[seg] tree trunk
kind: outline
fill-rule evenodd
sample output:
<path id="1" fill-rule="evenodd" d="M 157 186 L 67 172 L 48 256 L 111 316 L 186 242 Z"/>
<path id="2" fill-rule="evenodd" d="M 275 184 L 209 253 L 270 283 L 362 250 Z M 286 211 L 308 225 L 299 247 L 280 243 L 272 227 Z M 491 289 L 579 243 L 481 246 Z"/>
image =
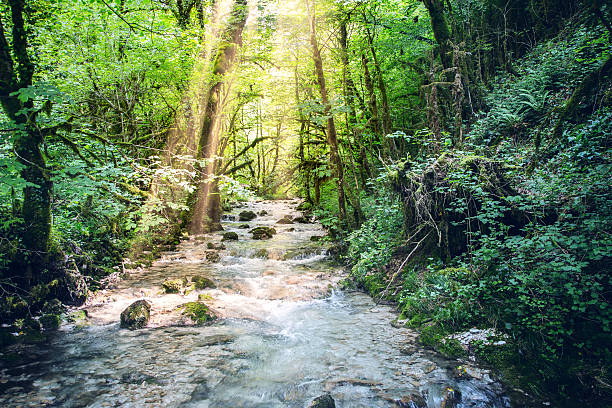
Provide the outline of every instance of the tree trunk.
<path id="1" fill-rule="evenodd" d="M 25 166 L 20 175 L 26 182 L 34 184 L 24 188 L 23 192 L 24 200 L 22 208 L 22 216 L 25 222 L 22 241 L 26 251 L 25 285 L 29 286 L 35 283 L 46 259 L 49 247 L 52 223 L 51 212 L 52 184 L 40 147 L 43 142 L 43 134 L 35 127 L 36 115 L 33 111 L 33 103 L 29 100 L 21 104 L 18 99 L 10 94 L 31 85 L 34 68 L 28 54 L 28 46 L 23 17 L 24 0 L 10 0 L 12 23 L 12 54 L 16 61 L 12 58 L 10 49 L 6 39 L 2 23 L 0 20 L 0 102 L 8 118 L 24 128 L 20 135 L 14 140 L 14 150 L 19 161 Z M 27 113 L 18 113 L 23 108 Z M 17 66 L 18 79 L 15 71 Z"/>
<path id="2" fill-rule="evenodd" d="M 337 182 L 339 213 L 340 221 L 345 223 L 346 217 L 345 197 L 343 188 L 344 180 L 342 164 L 339 154 L 338 147 L 337 134 L 333 115 L 331 111 L 331 105 L 329 101 L 320 50 L 316 36 L 315 18 L 316 14 L 315 7 L 315 0 L 313 0 L 312 10 L 308 0 L 307 3 L 309 9 L 310 31 L 310 40 L 313 51 L 313 59 L 317 79 L 324 108 L 324 114 L 328 117 L 327 124 L 327 140 L 330 147 L 330 151 L 331 161 L 336 174 Z"/>
<path id="3" fill-rule="evenodd" d="M 443 67 L 448 70 L 452 65 L 452 57 L 450 54 L 451 51 L 449 42 L 451 38 L 450 32 L 444 12 L 444 7 L 443 0 L 422 0 L 428 10 L 431 20 L 432 28 L 436 41 L 439 46 L 439 53 Z"/>
<path id="4" fill-rule="evenodd" d="M 219 141 L 218 124 L 222 108 L 221 100 L 223 88 L 225 84 L 225 75 L 231 70 L 237 51 L 242 39 L 242 34 L 248 15 L 248 9 L 247 0 L 235 0 L 230 17 L 225 30 L 222 34 L 222 39 L 213 62 L 212 81 L 206 96 L 202 127 L 199 138 L 197 154 L 197 159 L 209 159 L 205 166 L 200 166 L 199 184 L 195 193 L 196 197 L 191 218 L 190 233 L 197 234 L 220 229 L 220 211 L 215 210 L 220 208 L 220 197 L 217 184 L 214 180 L 215 176 L 215 161 L 210 159 L 217 154 Z"/>

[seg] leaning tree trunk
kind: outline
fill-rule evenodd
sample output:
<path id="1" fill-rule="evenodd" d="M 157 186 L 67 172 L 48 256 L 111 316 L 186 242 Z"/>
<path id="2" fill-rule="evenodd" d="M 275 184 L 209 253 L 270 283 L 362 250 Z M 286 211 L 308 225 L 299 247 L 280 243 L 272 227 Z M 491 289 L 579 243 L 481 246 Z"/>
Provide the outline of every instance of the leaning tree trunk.
<path id="1" fill-rule="evenodd" d="M 317 79 L 324 108 L 324 115 L 328 117 L 327 124 L 327 139 L 330 149 L 331 162 L 336 174 L 337 180 L 338 200 L 340 221 L 345 223 L 346 217 L 345 196 L 343 187 L 344 183 L 344 179 L 342 163 L 339 155 L 337 135 L 334 118 L 331 109 L 331 105 L 329 101 L 319 45 L 316 37 L 315 16 L 315 1 L 313 0 L 313 6 L 310 10 L 310 3 L 307 2 L 309 10 L 310 40 L 313 51 L 313 59 Z"/>
<path id="2" fill-rule="evenodd" d="M 51 207 L 52 187 L 45 161 L 40 149 L 43 142 L 43 135 L 35 126 L 36 116 L 33 110 L 33 103 L 29 100 L 22 104 L 12 93 L 31 85 L 34 68 L 28 54 L 28 46 L 23 17 L 24 0 L 9 0 L 12 20 L 12 53 L 5 36 L 3 26 L 0 20 L 0 102 L 7 116 L 23 129 L 14 142 L 14 151 L 20 163 L 24 166 L 20 176 L 29 184 L 23 190 L 22 216 L 25 222 L 22 239 L 22 243 L 25 248 L 23 283 L 28 287 L 36 282 L 46 260 L 50 242 L 51 228 Z M 18 113 L 23 109 L 26 113 Z"/>
<path id="3" fill-rule="evenodd" d="M 203 117 L 203 121 L 198 144 L 197 158 L 206 160 L 206 164 L 199 167 L 199 181 L 193 202 L 190 230 L 193 235 L 220 229 L 220 195 L 218 189 L 218 184 L 215 180 L 215 157 L 219 143 L 218 124 L 222 108 L 221 99 L 225 83 L 225 76 L 232 68 L 237 51 L 242 41 L 242 34 L 248 15 L 248 9 L 247 0 L 235 0 L 231 14 L 213 62 L 212 81 L 206 96 Z"/>

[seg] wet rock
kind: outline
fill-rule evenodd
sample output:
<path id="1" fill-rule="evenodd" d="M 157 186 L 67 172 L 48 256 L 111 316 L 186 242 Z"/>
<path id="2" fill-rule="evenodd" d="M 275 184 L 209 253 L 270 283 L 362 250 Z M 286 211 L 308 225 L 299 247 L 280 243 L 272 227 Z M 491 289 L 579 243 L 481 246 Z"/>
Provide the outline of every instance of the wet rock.
<path id="1" fill-rule="evenodd" d="M 421 396 L 416 394 L 410 394 L 410 395 L 403 397 L 395 402 L 397 407 L 406 408 L 427 408 L 427 403 L 425 399 Z"/>
<path id="2" fill-rule="evenodd" d="M 70 323 L 72 323 L 78 326 L 83 326 L 87 324 L 88 316 L 88 314 L 86 310 L 75 310 L 66 315 L 66 321 Z"/>
<path id="3" fill-rule="evenodd" d="M 311 223 L 311 221 L 309 217 L 301 216 L 294 218 L 293 221 L 299 223 L 306 224 Z"/>
<path id="4" fill-rule="evenodd" d="M 422 368 L 423 372 L 426 374 L 428 374 L 432 372 L 436 369 L 436 365 L 432 363 L 431 363 Z"/>
<path id="5" fill-rule="evenodd" d="M 183 311 L 182 314 L 197 324 L 202 324 L 210 322 L 217 318 L 215 314 L 203 303 L 199 302 L 190 302 L 182 306 Z"/>
<path id="6" fill-rule="evenodd" d="M 209 278 L 201 276 L 193 276 L 191 280 L 194 284 L 196 289 L 202 290 L 203 289 L 212 288 L 216 288 L 216 284 Z"/>
<path id="7" fill-rule="evenodd" d="M 277 232 L 274 228 L 261 226 L 262 227 L 257 227 L 249 231 L 249 232 L 253 234 L 253 239 L 259 240 L 272 238 Z"/>
<path id="8" fill-rule="evenodd" d="M 52 294 L 63 303 L 68 305 L 79 306 L 83 304 L 87 299 L 88 291 L 87 285 L 83 276 L 78 270 L 72 270 L 66 269 L 60 279 L 52 281 L 49 285 L 49 288 Z"/>
<path id="9" fill-rule="evenodd" d="M 309 408 L 334 408 L 336 407 L 334 399 L 332 398 L 330 394 L 325 394 L 321 396 L 320 396 L 313 400 L 311 404 L 310 403 Z"/>
<path id="10" fill-rule="evenodd" d="M 447 387 L 444 391 L 442 400 L 440 408 L 457 408 L 458 404 L 461 403 L 461 393 L 457 390 Z"/>
<path id="11" fill-rule="evenodd" d="M 262 216 L 268 215 L 268 212 L 265 210 L 263 210 L 259 212 L 259 215 Z"/>
<path id="12" fill-rule="evenodd" d="M 291 218 L 290 216 L 286 215 L 281 219 L 276 222 L 278 224 L 293 224 L 294 222 Z"/>
<path id="13" fill-rule="evenodd" d="M 257 216 L 254 212 L 249 210 L 244 210 L 246 211 L 242 211 L 239 215 L 239 221 L 250 221 L 257 217 Z"/>
<path id="14" fill-rule="evenodd" d="M 120 320 L 120 328 L 127 328 L 131 330 L 138 329 L 145 327 L 148 323 L 150 318 L 150 312 L 151 306 L 146 300 L 140 300 L 133 303 L 129 306 L 121 313 Z"/>
<path id="15" fill-rule="evenodd" d="M 242 225 L 241 225 L 237 228 L 242 229 L 247 229 L 251 228 L 249 224 L 244 224 Z"/>
<path id="16" fill-rule="evenodd" d="M 199 347 L 227 344 L 232 342 L 235 341 L 235 337 L 231 335 L 226 335 L 220 334 L 218 335 L 213 335 L 205 337 L 198 345 Z"/>
<path id="17" fill-rule="evenodd" d="M 236 216 L 227 214 L 223 214 L 225 215 L 222 215 L 221 219 L 225 221 L 236 221 Z"/>
<path id="18" fill-rule="evenodd" d="M 222 243 L 218 243 L 208 242 L 207 244 L 207 248 L 213 250 L 225 250 L 226 248 L 224 244 Z"/>
<path id="19" fill-rule="evenodd" d="M 162 287 L 165 293 L 171 294 L 174 293 L 180 293 L 184 287 L 184 283 L 182 279 L 167 279 L 162 283 Z"/>
<path id="20" fill-rule="evenodd" d="M 218 252 L 211 251 L 206 253 L 206 259 L 207 261 L 212 263 L 219 262 L 220 260 L 220 256 Z"/>
<path id="21" fill-rule="evenodd" d="M 59 315 L 57 314 L 46 314 L 42 316 L 41 316 L 39 320 L 40 324 L 42 325 L 43 329 L 47 331 L 56 330 L 60 327 L 61 323 L 61 319 Z"/>
<path id="22" fill-rule="evenodd" d="M 369 380 L 356 378 L 343 378 L 341 379 L 331 380 L 326 382 L 324 385 L 324 390 L 328 392 L 332 390 L 336 387 L 348 384 L 355 386 L 360 386 L 373 387 L 381 385 L 381 383 L 376 381 Z"/>
<path id="23" fill-rule="evenodd" d="M 206 382 L 205 382 L 198 384 L 195 388 L 190 397 L 192 401 L 196 402 L 197 401 L 202 401 L 208 399 L 211 391 L 209 387 Z"/>
<path id="24" fill-rule="evenodd" d="M 222 241 L 237 240 L 238 240 L 238 234 L 235 232 L 227 232 L 223 234 L 223 236 Z"/>
<path id="25" fill-rule="evenodd" d="M 261 248 L 254 253 L 254 257 L 256 258 L 260 258 L 267 259 L 268 257 L 268 250 L 265 248 Z"/>

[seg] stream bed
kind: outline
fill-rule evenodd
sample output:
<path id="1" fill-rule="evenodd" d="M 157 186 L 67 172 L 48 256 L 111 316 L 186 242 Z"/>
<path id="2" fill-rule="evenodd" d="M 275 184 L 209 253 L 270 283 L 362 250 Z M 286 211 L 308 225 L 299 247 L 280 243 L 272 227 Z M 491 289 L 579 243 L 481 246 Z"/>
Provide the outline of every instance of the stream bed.
<path id="1" fill-rule="evenodd" d="M 390 323 L 397 317 L 392 307 L 375 304 L 370 297 L 360 293 L 344 293 L 334 289 L 343 271 L 327 257 L 324 245 L 310 238 L 325 235 L 321 226 L 315 223 L 276 224 L 281 218 L 298 216 L 297 201 L 262 201 L 249 203 L 225 216 L 223 224 L 225 231 L 190 238 L 179 245 L 176 251 L 167 253 L 150 268 L 138 270 L 92 298 L 84 308 L 88 315 L 87 321 L 64 325 L 47 344 L 30 349 L 17 361 L 0 363 L 1 407 L 307 407 L 314 398 L 329 392 L 340 408 L 375 407 L 510 407 L 500 384 L 494 381 L 486 370 L 474 368 L 476 375 L 456 377 L 453 373 L 459 362 L 445 359 L 419 346 L 416 341 L 417 333 L 407 328 L 395 328 Z M 152 304 L 150 324 L 144 329 L 132 331 L 119 328 L 119 315 L 124 308 L 140 298 Z M 161 288 L 163 280 L 190 278 L 196 275 L 210 277 L 217 287 L 184 294 L 165 294 Z M 199 298 L 220 317 L 212 325 L 195 326 L 180 313 L 180 306 Z M 274 227 L 278 233 L 268 240 L 253 240 L 248 230 L 257 226 Z M 261 215 L 250 221 L 237 221 L 237 215 L 246 209 Z M 225 249 L 219 249 L 223 232 L 237 232 L 239 240 L 222 242 Z"/>

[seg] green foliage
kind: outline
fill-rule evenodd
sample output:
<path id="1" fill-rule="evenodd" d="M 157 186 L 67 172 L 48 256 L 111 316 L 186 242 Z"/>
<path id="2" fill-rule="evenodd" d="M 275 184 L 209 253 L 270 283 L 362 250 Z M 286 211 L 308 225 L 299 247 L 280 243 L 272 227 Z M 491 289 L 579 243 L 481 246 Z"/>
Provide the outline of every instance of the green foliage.
<path id="1" fill-rule="evenodd" d="M 369 287 L 369 291 L 374 294 L 379 293 L 384 280 L 370 273 L 386 265 L 392 257 L 393 250 L 399 245 L 402 237 L 402 231 L 403 215 L 400 203 L 390 193 L 384 191 L 377 197 L 368 197 L 364 202 L 364 206 L 367 210 L 366 216 L 367 220 L 359 229 L 351 233 L 347 239 L 349 245 L 346 257 L 352 266 L 351 276 Z"/>

